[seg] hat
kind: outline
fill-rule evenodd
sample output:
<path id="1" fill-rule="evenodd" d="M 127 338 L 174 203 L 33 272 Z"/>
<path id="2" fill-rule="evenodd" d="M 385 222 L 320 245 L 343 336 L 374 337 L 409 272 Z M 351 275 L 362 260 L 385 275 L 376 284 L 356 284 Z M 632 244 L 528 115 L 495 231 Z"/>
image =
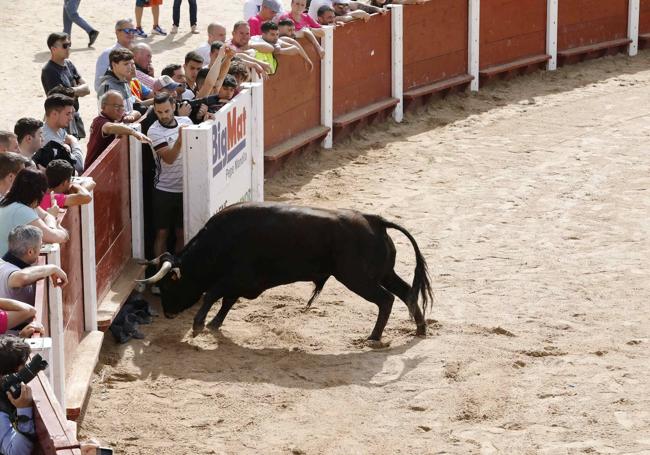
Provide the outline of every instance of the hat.
<path id="1" fill-rule="evenodd" d="M 350 4 L 350 1 L 348 0 L 333 0 L 332 3 L 333 4 Z"/>
<path id="2" fill-rule="evenodd" d="M 175 82 L 170 76 L 166 75 L 162 75 L 154 81 L 153 87 L 154 91 L 159 91 L 163 89 L 168 89 L 173 90 L 180 86 L 180 84 Z"/>
<path id="3" fill-rule="evenodd" d="M 266 7 L 270 9 L 274 12 L 277 13 L 281 11 L 282 9 L 280 2 L 277 0 L 263 0 L 261 7 Z"/>

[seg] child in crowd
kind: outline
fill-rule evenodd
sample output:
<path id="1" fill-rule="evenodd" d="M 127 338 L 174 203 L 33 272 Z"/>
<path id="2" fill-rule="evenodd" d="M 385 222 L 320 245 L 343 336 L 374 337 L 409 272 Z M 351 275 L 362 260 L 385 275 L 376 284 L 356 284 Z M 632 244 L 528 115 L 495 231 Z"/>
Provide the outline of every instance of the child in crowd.
<path id="1" fill-rule="evenodd" d="M 83 178 L 83 183 L 73 183 L 72 178 L 74 174 L 74 169 L 66 160 L 52 160 L 48 165 L 45 171 L 48 183 L 48 190 L 40 202 L 40 207 L 54 215 L 58 214 L 58 208 L 87 204 L 91 202 L 92 198 L 91 192 L 95 186 L 95 182 L 89 178 Z"/>

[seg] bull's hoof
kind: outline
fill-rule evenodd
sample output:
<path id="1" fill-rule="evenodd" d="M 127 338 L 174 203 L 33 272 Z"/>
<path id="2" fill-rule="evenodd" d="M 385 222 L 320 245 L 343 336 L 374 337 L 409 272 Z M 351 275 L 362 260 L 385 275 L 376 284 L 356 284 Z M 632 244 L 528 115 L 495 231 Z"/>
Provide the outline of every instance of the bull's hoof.
<path id="1" fill-rule="evenodd" d="M 204 327 L 202 326 L 194 325 L 193 328 L 192 333 L 192 337 L 196 337 L 197 336 L 202 332 Z"/>
<path id="2" fill-rule="evenodd" d="M 373 349 L 381 349 L 390 347 L 391 342 L 384 342 L 380 340 L 368 339 L 365 341 L 365 345 Z"/>
<path id="3" fill-rule="evenodd" d="M 222 324 L 223 323 L 211 321 L 207 326 L 208 329 L 213 332 L 218 332 Z"/>
<path id="4" fill-rule="evenodd" d="M 416 331 L 416 335 L 417 337 L 426 338 L 426 333 L 427 329 L 426 325 L 422 326 L 418 326 Z"/>

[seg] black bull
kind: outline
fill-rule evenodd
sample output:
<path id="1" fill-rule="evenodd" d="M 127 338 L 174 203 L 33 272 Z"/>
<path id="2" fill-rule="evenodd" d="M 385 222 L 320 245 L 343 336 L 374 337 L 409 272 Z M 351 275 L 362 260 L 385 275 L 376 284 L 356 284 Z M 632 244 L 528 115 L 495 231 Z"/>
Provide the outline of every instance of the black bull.
<path id="1" fill-rule="evenodd" d="M 426 332 L 425 314 L 433 298 L 426 263 L 415 240 L 406 229 L 379 216 L 364 214 L 350 210 L 332 210 L 298 207 L 277 203 L 242 203 L 227 208 L 212 217 L 201 230 L 176 257 L 166 253 L 149 263 L 161 265 L 157 274 L 143 282 L 159 284 L 164 315 L 172 317 L 193 305 L 205 293 L 202 306 L 194 318 L 194 336 L 203 329 L 207 314 L 216 300 L 223 299 L 219 312 L 209 324 L 210 329 L 218 329 L 239 297 L 254 299 L 266 290 L 277 286 L 300 281 L 313 282 L 316 288 L 307 304 L 308 308 L 323 288 L 328 278 L 333 276 L 350 290 L 378 306 L 378 318 L 369 339 L 376 340 L 380 339 L 392 309 L 395 295 L 405 303 L 416 323 L 417 335 L 423 336 Z M 396 249 L 386 230 L 388 228 L 399 230 L 409 239 L 415 251 L 416 265 L 412 287 L 394 272 Z M 418 307 L 418 295 L 422 296 L 422 304 Z"/>

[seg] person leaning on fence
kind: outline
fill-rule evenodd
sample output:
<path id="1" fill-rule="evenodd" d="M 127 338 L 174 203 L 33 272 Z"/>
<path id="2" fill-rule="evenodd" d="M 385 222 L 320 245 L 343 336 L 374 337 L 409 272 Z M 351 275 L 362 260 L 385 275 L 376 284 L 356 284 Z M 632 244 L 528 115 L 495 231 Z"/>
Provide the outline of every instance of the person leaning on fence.
<path id="1" fill-rule="evenodd" d="M 350 0 L 332 0 L 332 5 L 337 19 L 335 20 L 342 22 L 349 22 L 355 20 L 360 19 L 366 22 L 370 20 L 370 13 L 366 12 L 363 8 L 360 8 L 355 10 L 351 10 L 351 4 Z"/>
<path id="2" fill-rule="evenodd" d="M 309 71 L 313 71 L 313 63 L 304 50 L 301 45 L 291 38 L 280 39 L 279 32 L 279 26 L 275 23 L 271 21 L 262 24 L 262 36 L 251 39 L 251 41 L 262 41 L 273 46 L 274 50 L 271 54 L 259 52 L 256 52 L 256 58 L 267 62 L 273 67 L 273 74 L 277 69 L 277 61 L 274 56 L 281 55 L 288 55 L 299 56 L 303 58 L 308 67 Z"/>
<path id="3" fill-rule="evenodd" d="M 18 119 L 14 127 L 14 134 L 16 135 L 18 142 L 19 153 L 23 156 L 31 161 L 33 156 L 43 145 L 43 122 L 33 118 L 26 117 Z"/>
<path id="4" fill-rule="evenodd" d="M 0 255 L 6 254 L 9 249 L 8 239 L 10 233 L 15 227 L 23 225 L 31 225 L 38 229 L 42 232 L 43 241 L 47 243 L 62 243 L 68 241 L 68 233 L 59 223 L 57 219 L 39 207 L 41 201 L 47 190 L 47 181 L 45 176 L 41 171 L 27 168 L 19 171 L 11 188 L 0 202 Z"/>
<path id="5" fill-rule="evenodd" d="M 47 39 L 47 45 L 50 52 L 50 59 L 43 67 L 41 71 L 41 81 L 45 94 L 49 95 L 52 89 L 58 86 L 66 87 L 71 89 L 70 95 L 73 97 L 75 110 L 73 122 L 71 122 L 67 130 L 71 134 L 79 139 L 86 137 L 84 125 L 81 117 L 79 113 L 79 103 L 78 98 L 86 96 L 90 94 L 90 88 L 83 78 L 82 78 L 74 64 L 69 59 L 71 42 L 69 36 L 65 33 L 51 33 Z"/>
<path id="6" fill-rule="evenodd" d="M 154 180 L 153 207 L 154 223 L 156 234 L 154 246 L 154 253 L 157 257 L 166 251 L 166 244 L 171 226 L 175 229 L 177 242 L 175 251 L 180 251 L 183 245 L 183 161 L 180 155 L 182 150 L 182 128 L 193 124 L 189 118 L 174 116 L 176 105 L 174 98 L 167 94 L 159 94 L 154 99 L 154 111 L 158 119 L 149 129 L 148 134 L 152 141 L 152 147 L 155 153 L 156 173 Z"/>
<path id="7" fill-rule="evenodd" d="M 11 188 L 18 173 L 23 169 L 31 164 L 31 160 L 29 160 L 20 154 L 12 152 L 0 153 L 0 198 L 4 197 Z"/>
<path id="8" fill-rule="evenodd" d="M 74 175 L 74 169 L 66 160 L 53 160 L 49 164 L 45 172 L 48 183 L 48 189 L 40 203 L 40 207 L 44 210 L 48 211 L 55 206 L 61 208 L 87 204 L 92 201 L 92 195 L 91 193 L 95 186 L 95 182 L 90 178 L 85 177 L 83 183 L 73 183 L 72 179 Z"/>
<path id="9" fill-rule="evenodd" d="M 124 98 L 120 92 L 113 90 L 108 90 L 100 99 L 100 113 L 93 121 L 90 128 L 90 135 L 84 167 L 87 170 L 90 166 L 113 141 L 119 135 L 129 135 L 144 143 L 152 143 L 147 136 L 126 125 L 140 118 L 140 116 L 134 117 L 124 115 Z"/>
<path id="10" fill-rule="evenodd" d="M 35 295 L 36 283 L 40 280 L 49 277 L 54 286 L 64 287 L 68 281 L 66 273 L 59 267 L 53 264 L 35 265 L 38 260 L 43 240 L 42 230 L 30 225 L 20 225 L 11 230 L 7 237 L 8 243 L 8 251 L 4 254 L 0 263 L 0 298 L 7 298 L 16 300 L 35 306 Z"/>
<path id="11" fill-rule="evenodd" d="M 291 4 L 291 10 L 281 16 L 278 24 L 280 28 L 280 37 L 289 37 L 295 39 L 304 38 L 308 40 L 314 48 L 321 59 L 324 58 L 325 53 L 322 47 L 316 38 L 322 38 L 324 35 L 324 31 L 321 26 L 308 14 L 303 12 L 305 8 L 306 4 L 305 0 L 293 0 Z"/>
<path id="12" fill-rule="evenodd" d="M 279 0 L 263 0 L 260 10 L 258 14 L 248 19 L 248 22 L 251 36 L 257 36 L 262 34 L 261 25 L 268 21 L 272 21 L 275 16 L 282 10 Z"/>
<path id="13" fill-rule="evenodd" d="M 5 298 L 0 298 L 0 336 L 7 333 L 16 334 L 23 338 L 30 338 L 36 333 L 43 334 L 44 328 L 42 324 L 32 320 L 36 315 L 36 311 L 35 307 L 23 302 L 17 300 Z"/>
<path id="14" fill-rule="evenodd" d="M 0 153 L 5 152 L 13 152 L 18 153 L 18 143 L 17 138 L 15 134 L 9 131 L 0 130 Z"/>
<path id="15" fill-rule="evenodd" d="M 317 21 L 321 26 L 328 25 L 336 25 L 337 19 L 334 9 L 328 5 L 324 5 L 317 9 Z"/>
<path id="16" fill-rule="evenodd" d="M 117 40 L 113 46 L 104 50 L 98 58 L 96 63 L 94 85 L 95 92 L 98 92 L 101 84 L 101 79 L 110 67 L 109 56 L 110 52 L 119 48 L 129 49 L 132 47 L 136 31 L 135 27 L 131 19 L 119 19 L 115 25 L 115 32 Z"/>
<path id="17" fill-rule="evenodd" d="M 33 417 L 33 401 L 31 389 L 27 384 L 21 384 L 21 392 L 19 397 L 15 398 L 8 392 L 0 395 L 0 452 L 4 455 L 30 455 L 34 447 L 35 428 Z M 0 378 L 18 372 L 26 363 L 31 352 L 29 345 L 21 339 L 12 335 L 1 335 L 0 340 Z"/>

